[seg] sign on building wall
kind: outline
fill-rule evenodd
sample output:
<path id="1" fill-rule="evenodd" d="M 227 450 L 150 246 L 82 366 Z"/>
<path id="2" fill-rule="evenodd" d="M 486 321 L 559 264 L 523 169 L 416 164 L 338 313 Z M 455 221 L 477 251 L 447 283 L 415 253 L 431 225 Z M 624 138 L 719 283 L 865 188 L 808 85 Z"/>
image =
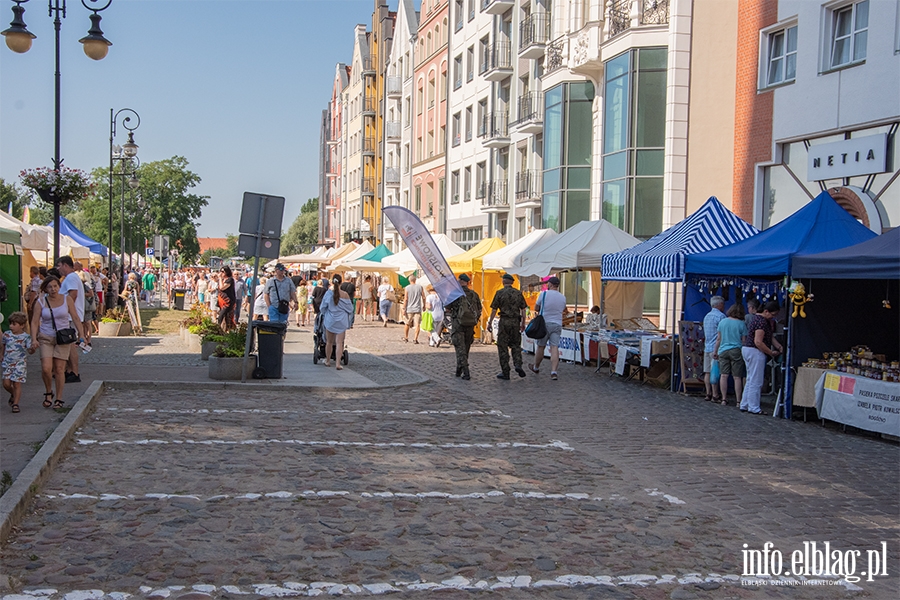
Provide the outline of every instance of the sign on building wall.
<path id="1" fill-rule="evenodd" d="M 831 143 L 810 146 L 808 152 L 808 160 L 807 181 L 820 181 L 887 172 L 887 133 L 875 135 L 849 139 Z"/>

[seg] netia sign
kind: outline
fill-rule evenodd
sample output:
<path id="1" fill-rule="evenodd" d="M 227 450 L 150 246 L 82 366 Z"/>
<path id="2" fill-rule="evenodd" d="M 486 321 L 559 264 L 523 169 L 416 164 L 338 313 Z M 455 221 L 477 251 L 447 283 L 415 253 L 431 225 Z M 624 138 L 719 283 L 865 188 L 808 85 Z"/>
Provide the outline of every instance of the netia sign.
<path id="1" fill-rule="evenodd" d="M 887 172 L 887 133 L 876 135 L 849 139 L 831 143 L 810 146 L 808 153 L 808 164 L 807 181 L 820 181 Z"/>

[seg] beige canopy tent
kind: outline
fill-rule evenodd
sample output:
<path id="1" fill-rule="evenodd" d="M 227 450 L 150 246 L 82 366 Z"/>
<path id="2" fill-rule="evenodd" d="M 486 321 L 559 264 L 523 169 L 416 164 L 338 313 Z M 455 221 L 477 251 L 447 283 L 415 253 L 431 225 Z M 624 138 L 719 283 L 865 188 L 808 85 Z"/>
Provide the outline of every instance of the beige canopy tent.
<path id="1" fill-rule="evenodd" d="M 419 268 L 417 261 L 410 250 L 407 248 L 398 253 L 384 258 L 380 264 L 380 270 L 391 270 L 404 275 L 411 273 Z M 462 254 L 465 250 L 456 244 L 445 234 L 432 234 L 433 239 L 444 258 L 448 260 L 454 256 Z"/>

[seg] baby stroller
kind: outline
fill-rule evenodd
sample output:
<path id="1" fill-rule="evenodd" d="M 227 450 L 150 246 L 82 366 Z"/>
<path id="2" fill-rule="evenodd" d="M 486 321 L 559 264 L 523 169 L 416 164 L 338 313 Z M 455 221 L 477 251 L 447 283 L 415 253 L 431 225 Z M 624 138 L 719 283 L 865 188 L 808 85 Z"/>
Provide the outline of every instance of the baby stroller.
<path id="1" fill-rule="evenodd" d="M 315 318 L 313 335 L 314 339 L 313 363 L 318 364 L 319 360 L 325 360 L 326 344 L 326 332 L 323 323 L 324 318 L 322 313 L 318 313 Z M 340 360 L 343 365 L 348 365 L 349 361 L 349 353 L 345 347 Z M 336 346 L 332 347 L 331 360 L 335 360 Z"/>

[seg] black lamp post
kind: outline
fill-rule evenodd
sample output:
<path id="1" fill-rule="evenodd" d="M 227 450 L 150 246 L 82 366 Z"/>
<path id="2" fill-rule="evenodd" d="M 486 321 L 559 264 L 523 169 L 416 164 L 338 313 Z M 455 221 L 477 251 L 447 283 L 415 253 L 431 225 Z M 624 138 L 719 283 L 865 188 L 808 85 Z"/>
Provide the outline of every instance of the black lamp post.
<path id="1" fill-rule="evenodd" d="M 140 115 L 130 108 L 123 108 L 118 111 L 110 110 L 110 130 L 109 147 L 110 151 L 109 174 L 109 211 L 108 234 L 108 265 L 110 276 L 112 272 L 113 212 L 113 178 L 115 161 L 122 162 L 123 186 L 122 190 L 124 206 L 124 180 L 126 169 L 126 161 L 137 159 L 138 145 L 134 142 L 133 131 L 140 126 Z M 128 132 L 128 140 L 123 146 L 114 145 L 117 126 L 122 115 L 121 124 Z M 115 296 L 112 292 L 112 280 L 111 276 L 108 280 L 107 296 L 109 299 L 107 303 L 108 308 L 115 306 Z M 120 265 L 124 257 L 124 243 L 120 248 Z M 122 270 L 120 267 L 120 286 L 123 282 L 121 280 Z M 124 221 L 124 209 L 121 217 Z"/>
<path id="2" fill-rule="evenodd" d="M 120 285 L 124 285 L 124 264 L 125 242 L 125 185 L 127 172 L 125 166 L 132 166 L 132 169 L 131 175 L 127 180 L 128 185 L 133 191 L 139 187 L 139 180 L 137 179 L 136 172 L 140 165 L 140 161 L 136 156 L 128 160 L 138 163 L 133 166 L 129 163 L 123 163 L 123 171 L 120 175 L 122 179 L 121 208 L 120 231 Z"/>
<path id="3" fill-rule="evenodd" d="M 58 172 L 62 166 L 60 142 L 60 97 L 60 39 L 61 19 L 66 17 L 66 0 L 48 0 L 49 15 L 54 17 L 55 41 L 55 128 L 53 170 Z M 112 0 L 81 0 L 84 7 L 93 12 L 90 16 L 91 24 L 88 35 L 79 40 L 87 56 L 94 60 L 101 60 L 107 55 L 109 46 L 113 45 L 103 36 L 100 26 L 101 16 L 97 13 L 108 8 Z M 19 53 L 25 53 L 31 48 L 32 40 L 36 38 L 27 28 L 23 18 L 25 9 L 21 6 L 30 0 L 12 0 L 16 5 L 12 8 L 14 17 L 9 28 L 1 32 L 10 50 Z M 59 239 L 60 201 L 54 201 L 54 265 L 59 257 Z M 104 4 L 96 9 L 90 5 Z"/>

